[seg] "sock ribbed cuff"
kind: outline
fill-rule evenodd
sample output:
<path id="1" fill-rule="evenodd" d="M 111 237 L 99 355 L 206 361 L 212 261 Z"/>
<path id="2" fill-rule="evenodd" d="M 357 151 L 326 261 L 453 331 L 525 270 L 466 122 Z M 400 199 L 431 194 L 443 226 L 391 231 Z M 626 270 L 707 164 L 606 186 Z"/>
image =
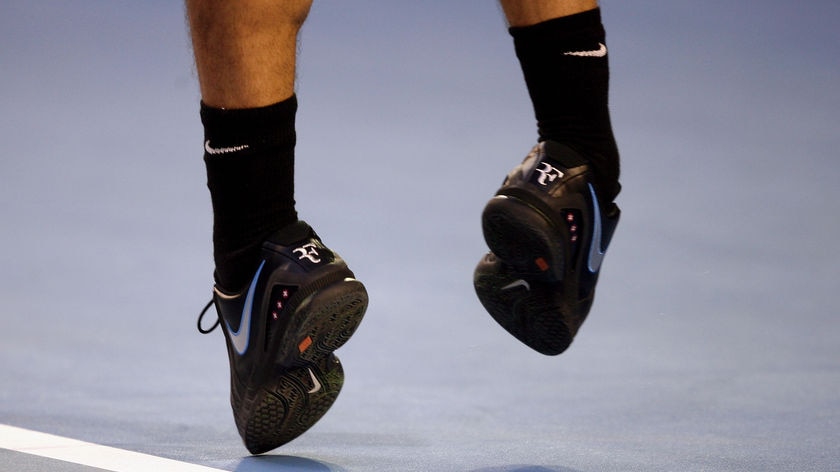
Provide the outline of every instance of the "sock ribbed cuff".
<path id="1" fill-rule="evenodd" d="M 241 146 L 258 147 L 268 145 L 289 145 L 294 146 L 296 138 L 295 129 L 295 117 L 297 109 L 297 99 L 294 95 L 288 99 L 269 106 L 244 109 L 230 109 L 209 107 L 202 102 L 200 110 L 201 121 L 205 131 L 205 142 L 209 141 L 209 149 L 232 149 Z"/>
<path id="2" fill-rule="evenodd" d="M 591 40 L 602 41 L 606 35 L 601 20 L 600 8 L 594 9 L 571 15 L 548 20 L 532 25 L 520 27 L 509 27 L 509 33 L 516 39 L 544 42 L 549 41 L 553 43 L 558 42 L 572 47 L 579 46 L 587 47 L 592 45 Z"/>

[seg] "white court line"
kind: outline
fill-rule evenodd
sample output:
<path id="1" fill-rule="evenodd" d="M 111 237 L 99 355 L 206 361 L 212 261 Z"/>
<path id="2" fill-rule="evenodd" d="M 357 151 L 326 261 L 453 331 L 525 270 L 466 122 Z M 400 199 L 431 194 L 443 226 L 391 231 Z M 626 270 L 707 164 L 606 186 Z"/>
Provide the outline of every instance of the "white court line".
<path id="1" fill-rule="evenodd" d="M 218 472 L 218 469 L 173 460 L 67 438 L 6 425 L 0 423 L 0 448 L 64 461 L 115 472 L 146 472 L 156 470 L 171 472 Z"/>

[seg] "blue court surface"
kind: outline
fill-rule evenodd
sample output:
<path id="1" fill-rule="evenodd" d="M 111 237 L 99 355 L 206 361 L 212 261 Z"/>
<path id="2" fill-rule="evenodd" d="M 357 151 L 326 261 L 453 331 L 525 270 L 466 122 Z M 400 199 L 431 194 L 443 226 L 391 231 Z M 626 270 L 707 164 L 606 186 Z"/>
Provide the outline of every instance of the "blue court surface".
<path id="1" fill-rule="evenodd" d="M 358 332 L 338 353 L 348 374 L 344 390 L 328 415 L 304 436 L 262 457 L 249 457 L 236 432 L 228 404 L 228 367 L 222 334 L 198 335 L 194 321 L 212 292 L 211 211 L 204 173 L 198 91 L 182 7 L 177 1 L 7 1 L 0 8 L 0 317 L 0 471 L 217 470 L 552 472 L 615 471 L 840 471 L 840 127 L 839 2 L 617 1 L 602 2 L 611 58 L 613 123 L 623 158 L 622 220 L 606 259 L 594 309 L 570 350 L 559 357 L 543 357 L 515 341 L 484 312 L 472 290 L 472 270 L 485 250 L 478 219 L 483 205 L 537 139 L 532 110 L 501 14 L 494 2 L 317 1 L 301 36 L 296 193 L 299 213 L 347 260 L 371 293 L 371 306 Z"/>

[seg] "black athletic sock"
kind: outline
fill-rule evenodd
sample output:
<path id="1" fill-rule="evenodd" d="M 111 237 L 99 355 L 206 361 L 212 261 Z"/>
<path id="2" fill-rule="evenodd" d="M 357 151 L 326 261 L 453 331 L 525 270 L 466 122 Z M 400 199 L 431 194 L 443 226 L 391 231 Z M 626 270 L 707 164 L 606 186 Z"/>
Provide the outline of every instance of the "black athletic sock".
<path id="1" fill-rule="evenodd" d="M 226 290 L 235 291 L 247 285 L 256 267 L 262 242 L 272 233 L 297 220 L 294 197 L 294 164 L 296 96 L 267 107 L 245 109 L 218 109 L 201 104 L 201 117 L 205 133 L 205 152 L 204 157 L 207 173 L 207 183 L 211 196 L 214 216 L 213 239 L 217 283 Z"/>
<path id="2" fill-rule="evenodd" d="M 619 156 L 612 130 L 608 106 L 609 71 L 605 40 L 605 32 L 601 22 L 600 9 L 596 9 L 551 20 L 530 26 L 509 28 L 534 108 L 537 121 L 540 141 L 551 140 L 562 142 L 576 149 L 589 159 L 597 175 L 596 186 L 602 199 L 612 201 L 619 192 Z"/>

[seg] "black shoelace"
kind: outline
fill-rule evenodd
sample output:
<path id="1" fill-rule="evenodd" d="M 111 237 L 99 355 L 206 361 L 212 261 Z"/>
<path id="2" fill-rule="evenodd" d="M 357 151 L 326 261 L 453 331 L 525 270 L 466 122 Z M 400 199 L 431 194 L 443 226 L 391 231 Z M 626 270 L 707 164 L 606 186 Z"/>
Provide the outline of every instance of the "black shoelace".
<path id="1" fill-rule="evenodd" d="M 207 334 L 215 330 L 217 326 L 219 326 L 221 319 L 217 312 L 216 320 L 212 326 L 208 328 L 203 328 L 202 323 L 204 317 L 210 307 L 214 305 L 212 298 L 202 310 L 198 318 L 197 323 L 197 327 L 199 332 L 203 334 Z"/>

